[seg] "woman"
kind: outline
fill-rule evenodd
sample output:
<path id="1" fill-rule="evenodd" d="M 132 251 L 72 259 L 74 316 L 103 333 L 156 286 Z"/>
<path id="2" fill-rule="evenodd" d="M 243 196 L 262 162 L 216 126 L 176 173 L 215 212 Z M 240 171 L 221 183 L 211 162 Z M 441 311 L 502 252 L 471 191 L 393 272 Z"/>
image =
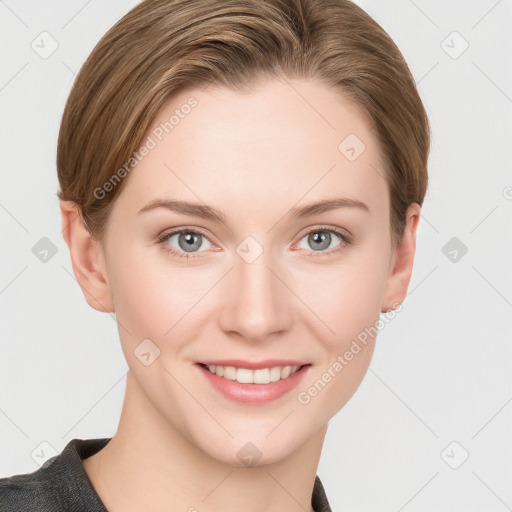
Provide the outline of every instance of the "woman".
<path id="1" fill-rule="evenodd" d="M 74 272 L 89 305 L 98 311 L 115 313 L 123 352 L 129 367 L 123 408 L 117 432 L 111 439 L 74 439 L 37 472 L 0 479 L 0 510 L 177 511 L 330 511 L 329 503 L 316 473 L 328 422 L 349 401 L 367 371 L 373 351 L 380 313 L 397 310 L 405 297 L 413 266 L 417 225 L 427 186 L 427 164 L 430 140 L 427 116 L 406 63 L 389 36 L 359 7 L 347 0 L 145 1 L 130 11 L 98 43 L 78 75 L 64 111 L 58 143 L 58 175 L 63 234 L 70 251 Z"/>

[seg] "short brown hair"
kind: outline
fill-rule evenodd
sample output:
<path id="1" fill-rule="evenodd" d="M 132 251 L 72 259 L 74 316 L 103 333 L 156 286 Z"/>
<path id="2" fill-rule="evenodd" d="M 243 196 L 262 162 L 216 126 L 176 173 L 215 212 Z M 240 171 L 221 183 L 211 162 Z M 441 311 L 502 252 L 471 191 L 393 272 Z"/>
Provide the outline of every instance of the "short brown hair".
<path id="1" fill-rule="evenodd" d="M 414 202 L 422 206 L 428 183 L 427 163 L 430 146 L 430 129 L 428 119 L 411 73 L 400 51 L 386 32 L 363 10 L 348 0 L 145 0 L 130 11 L 103 36 L 80 70 L 67 101 L 62 119 L 57 148 L 57 167 L 60 189 L 57 194 L 59 199 L 72 200 L 78 205 L 84 223 L 95 238 L 101 239 L 113 201 L 122 189 L 125 179 L 99 199 L 94 191 L 110 180 L 138 148 L 148 128 L 165 101 L 184 89 L 211 84 L 222 85 L 235 90 L 244 90 L 263 79 L 284 77 L 312 79 L 335 88 L 355 102 L 368 116 L 375 130 L 385 164 L 391 204 L 390 220 L 392 241 L 397 244 L 402 238 L 407 207 Z"/>

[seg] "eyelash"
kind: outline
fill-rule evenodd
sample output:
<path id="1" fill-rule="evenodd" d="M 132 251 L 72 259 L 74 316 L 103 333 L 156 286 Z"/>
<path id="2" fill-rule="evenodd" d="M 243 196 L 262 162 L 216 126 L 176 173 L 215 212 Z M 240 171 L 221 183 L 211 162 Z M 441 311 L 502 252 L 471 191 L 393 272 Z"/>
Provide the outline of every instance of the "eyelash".
<path id="1" fill-rule="evenodd" d="M 311 233 L 322 232 L 328 232 L 336 234 L 341 239 L 341 243 L 337 248 L 326 251 L 310 251 L 308 256 L 313 257 L 326 256 L 340 252 L 346 246 L 352 244 L 352 238 L 346 233 L 334 228 L 325 226 L 317 226 L 303 233 L 299 241 Z M 198 257 L 198 256 L 180 252 L 171 247 L 166 243 L 171 236 L 182 233 L 188 233 L 197 234 L 202 236 L 212 243 L 206 235 L 197 229 L 181 228 L 163 234 L 158 237 L 157 243 L 162 246 L 162 250 L 176 257 L 186 259 L 192 259 Z"/>

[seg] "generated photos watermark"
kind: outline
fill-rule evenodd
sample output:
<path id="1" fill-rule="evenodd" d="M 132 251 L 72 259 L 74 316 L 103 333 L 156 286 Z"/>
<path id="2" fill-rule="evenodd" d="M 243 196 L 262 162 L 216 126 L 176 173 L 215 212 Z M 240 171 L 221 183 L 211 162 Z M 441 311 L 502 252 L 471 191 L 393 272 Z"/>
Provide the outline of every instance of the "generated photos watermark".
<path id="1" fill-rule="evenodd" d="M 174 110 L 174 114 L 170 116 L 168 120 L 160 123 L 153 129 L 144 142 L 120 168 L 100 187 L 95 188 L 93 192 L 94 197 L 99 200 L 104 199 L 108 193 L 112 191 L 150 152 L 153 149 L 162 141 L 164 137 L 172 131 L 198 104 L 197 98 L 191 97 L 183 104 Z"/>
<path id="2" fill-rule="evenodd" d="M 403 304 L 394 304 L 392 310 L 388 312 L 370 327 L 365 327 L 352 342 L 349 348 L 342 355 L 338 355 L 335 360 L 319 378 L 306 390 L 300 391 L 297 395 L 297 399 L 300 404 L 306 405 L 326 387 L 328 383 L 332 381 L 367 345 L 368 339 L 373 337 L 395 318 L 396 314 L 400 312 L 403 308 Z"/>

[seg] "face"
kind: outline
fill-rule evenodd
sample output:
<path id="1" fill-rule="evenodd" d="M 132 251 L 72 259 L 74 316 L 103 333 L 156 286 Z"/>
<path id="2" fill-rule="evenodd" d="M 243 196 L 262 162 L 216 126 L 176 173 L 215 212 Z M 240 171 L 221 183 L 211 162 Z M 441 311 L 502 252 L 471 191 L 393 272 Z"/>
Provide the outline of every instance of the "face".
<path id="1" fill-rule="evenodd" d="M 102 252 L 105 274 L 115 309 L 123 351 L 138 388 L 156 416 L 212 458 L 239 466 L 239 450 L 250 441 L 260 451 L 260 465 L 285 458 L 319 430 L 353 395 L 368 368 L 376 340 L 368 335 L 385 308 L 395 259 L 390 237 L 390 204 L 378 144 L 371 127 L 361 111 L 335 91 L 311 80 L 271 81 L 246 95 L 217 87 L 185 91 L 164 106 L 146 134 L 156 143 L 132 170 L 110 213 Z M 237 373 L 236 367 L 302 366 L 294 375 L 269 384 L 243 384 L 211 372 L 199 363 L 217 363 L 223 369 L 213 371 L 233 375 L 225 366 L 234 366 L 235 377 L 280 378 L 279 370 Z M 191 96 L 198 102 L 167 134 L 160 128 Z M 150 206 L 156 201 L 174 202 L 174 208 Z M 336 200 L 335 208 L 307 206 Z M 201 208 L 180 205 L 176 202 L 197 203 Z"/>

